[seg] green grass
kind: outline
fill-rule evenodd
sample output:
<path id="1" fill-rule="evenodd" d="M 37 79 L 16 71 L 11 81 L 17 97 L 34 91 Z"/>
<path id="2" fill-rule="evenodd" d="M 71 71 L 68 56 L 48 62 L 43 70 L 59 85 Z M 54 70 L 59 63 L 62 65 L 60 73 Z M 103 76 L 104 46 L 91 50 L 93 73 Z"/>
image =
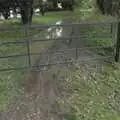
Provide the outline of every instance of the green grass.
<path id="1" fill-rule="evenodd" d="M 19 90 L 20 92 L 22 81 L 23 83 L 23 72 L 18 71 L 8 72 L 3 71 L 5 72 L 0 72 L 0 111 L 8 109 L 7 108 L 7 106 L 11 100 L 11 99 L 13 96 L 17 96 L 18 92 Z M 27 62 L 26 57 L 23 57 L 19 58 L 8 58 L 0 59 L 0 69 L 13 68 L 26 66 Z M 18 54 L 25 53 L 26 49 L 24 44 L 22 45 L 17 45 L 13 44 L 15 45 L 9 44 L 10 45 L 5 44 L 7 45 L 1 45 L 0 48 L 0 56 L 5 56 Z M 4 42 L 9 42 L 13 41 L 12 42 L 19 38 L 20 39 L 19 37 L 22 32 L 16 31 L 11 31 L 7 32 L 1 32 L 0 35 L 0 44 L 2 44 Z M 24 37 L 22 35 L 20 36 Z"/>
<path id="2" fill-rule="evenodd" d="M 64 12 L 46 12 L 45 16 L 40 16 L 42 15 L 38 16 L 33 16 L 33 23 L 35 23 L 48 24 L 55 23 L 57 21 L 65 19 L 68 19 L 73 18 L 74 14 L 74 12 L 66 11 L 62 11 Z M 14 19 L 7 21 L 8 20 L 0 21 L 0 26 L 17 26 L 21 25 L 20 20 L 21 19 Z"/>
<path id="3" fill-rule="evenodd" d="M 78 65 L 80 64 L 76 65 L 76 71 L 74 68 L 74 71 L 71 71 L 71 75 L 69 75 L 67 79 L 67 83 L 65 87 L 68 87 L 69 89 L 69 93 L 70 93 L 64 101 L 61 101 L 61 105 L 62 103 L 67 114 L 66 115 L 67 120 L 120 120 L 119 111 L 120 113 L 120 108 L 119 103 L 120 105 L 119 97 L 120 99 L 120 91 L 119 93 L 120 86 L 119 88 L 120 82 L 120 75 L 119 77 L 120 71 L 120 67 L 117 63 L 117 65 L 110 66 L 112 65 L 105 65 L 102 71 L 100 72 L 93 72 L 83 68 Z"/>
<path id="4" fill-rule="evenodd" d="M 17 97 L 23 93 L 23 88 L 22 90 L 23 86 L 23 83 L 24 73 L 19 71 L 13 71 L 11 72 L 0 72 L 0 94 L 1 92 L 0 97 L 0 111 L 7 111 L 8 106 L 11 100 L 13 100 L 13 97 Z"/>
<path id="5" fill-rule="evenodd" d="M 119 116 L 120 108 L 120 100 L 119 102 L 120 96 L 120 75 L 119 77 L 120 71 L 120 65 L 118 64 L 108 64 L 100 66 L 102 67 L 101 71 L 94 69 L 93 71 L 91 67 L 89 71 L 89 63 L 87 63 L 86 67 L 81 66 L 79 63 L 72 65 L 69 69 L 67 67 L 63 68 L 53 67 L 51 71 L 57 74 L 58 70 L 59 71 L 58 78 L 63 78 L 61 79 L 60 80 L 60 84 L 64 85 L 62 86 L 64 90 L 67 90 L 66 92 L 64 91 L 64 92 L 68 96 L 63 98 L 65 99 L 61 99 L 61 98 L 57 100 L 59 106 L 60 104 L 61 106 L 65 112 L 65 116 L 66 120 L 120 120 L 120 114 Z"/>
<path id="6" fill-rule="evenodd" d="M 46 16 L 42 16 L 38 17 L 37 16 L 33 18 L 33 23 L 49 23 L 47 24 L 51 23 L 55 23 L 55 22 L 60 20 L 72 18 L 74 13 L 69 11 L 65 11 L 67 12 L 49 12 L 44 15 Z"/>

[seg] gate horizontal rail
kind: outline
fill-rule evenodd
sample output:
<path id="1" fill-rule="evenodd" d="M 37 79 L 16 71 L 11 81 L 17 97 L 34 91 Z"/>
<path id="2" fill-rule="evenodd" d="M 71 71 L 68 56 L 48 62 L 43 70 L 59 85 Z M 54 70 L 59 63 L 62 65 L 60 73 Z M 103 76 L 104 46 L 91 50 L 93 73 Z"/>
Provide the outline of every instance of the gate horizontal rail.
<path id="1" fill-rule="evenodd" d="M 55 56 L 56 55 L 63 54 L 64 52 L 64 54 L 70 51 L 75 50 L 76 50 L 76 48 L 73 48 L 71 49 L 57 50 L 55 52 L 51 51 L 48 50 L 48 51 L 45 52 L 52 54 L 53 52 Z M 5 56 L 0 56 L 0 59 L 9 58 L 23 57 L 26 57 L 27 55 L 27 53 L 22 54 L 11 55 Z M 116 46 L 97 46 L 95 47 L 87 47 L 77 48 L 77 52 L 78 51 L 82 50 L 83 49 L 92 49 L 99 48 L 100 49 L 101 48 L 114 47 Z M 36 52 L 38 53 L 30 53 L 31 56 L 37 55 L 41 55 L 45 53 L 40 53 Z"/>
<path id="2" fill-rule="evenodd" d="M 44 71 L 45 69 L 45 71 L 47 70 L 43 67 L 49 67 L 54 65 L 58 65 L 62 64 L 66 65 L 71 64 L 76 62 L 76 60 L 70 60 L 68 61 L 62 62 L 64 61 L 54 63 L 44 64 L 39 65 L 35 66 L 33 66 L 30 68 L 31 67 L 26 67 L 12 68 L 0 69 L 0 72 L 6 71 L 10 71 L 21 70 L 29 71 L 29 70 L 33 71 L 31 70 L 40 71 Z M 94 58 L 89 59 L 91 58 L 81 58 L 81 60 L 77 60 L 79 62 L 88 62 L 88 60 L 92 61 L 97 60 L 102 60 L 107 59 L 112 57 L 110 56 L 106 56 L 108 57 L 104 57 L 100 58 L 102 57 Z"/>
<path id="3" fill-rule="evenodd" d="M 94 36 L 90 36 L 90 35 L 82 35 L 82 36 L 72 36 L 71 38 L 70 36 L 62 37 L 62 38 L 50 38 L 50 39 L 45 39 L 45 38 L 42 38 L 42 39 L 41 38 L 39 39 L 37 38 L 37 39 L 34 38 L 34 39 L 29 40 L 30 42 L 45 42 L 45 41 L 53 41 L 56 40 L 56 41 L 59 40 L 59 41 L 66 40 L 72 38 L 72 39 L 78 39 L 78 38 L 88 38 L 89 39 L 89 38 L 109 38 L 112 37 L 112 35 L 100 35 L 100 36 L 96 36 L 94 35 Z M 16 42 L 13 41 L 13 42 L 3 42 L 3 43 L 0 43 L 0 47 L 1 45 L 8 45 L 8 44 L 23 44 L 26 43 L 26 40 L 23 41 L 16 41 Z M 24 38 L 24 39 L 30 39 L 30 38 Z M 88 37 L 90 37 L 88 38 Z"/>
<path id="4" fill-rule="evenodd" d="M 44 27 L 44 29 L 52 27 L 64 27 L 79 26 L 86 26 L 86 27 L 90 25 L 112 25 L 113 23 L 116 24 L 120 21 L 117 20 L 112 20 L 114 21 L 85 21 L 79 22 L 75 23 L 77 22 L 70 24 L 72 23 L 68 24 L 64 23 L 66 24 L 34 24 L 28 25 L 26 26 L 30 29 L 34 28 L 38 28 L 43 29 Z M 9 30 L 7 31 L 11 30 L 9 31 L 17 29 L 22 30 L 26 29 L 25 28 L 25 26 L 22 26 L 22 25 L 18 27 L 11 27 L 13 26 L 7 27 L 0 26 L 0 30 L 3 31 L 4 30 L 6 31 Z"/>

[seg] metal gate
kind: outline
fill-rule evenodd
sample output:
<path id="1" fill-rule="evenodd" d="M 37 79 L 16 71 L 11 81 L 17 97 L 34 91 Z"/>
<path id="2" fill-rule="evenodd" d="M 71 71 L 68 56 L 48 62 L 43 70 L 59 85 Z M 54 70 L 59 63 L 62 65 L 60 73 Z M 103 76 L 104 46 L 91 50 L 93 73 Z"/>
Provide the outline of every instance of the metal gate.
<path id="1" fill-rule="evenodd" d="M 1 26 L 0 31 L 1 36 L 0 39 L 0 71 L 22 70 L 44 70 L 48 67 L 52 66 L 53 65 L 58 65 L 63 64 L 61 65 L 72 63 L 78 61 L 85 61 L 89 62 L 91 60 L 100 60 L 100 59 L 104 60 L 108 59 L 110 60 L 114 58 L 114 59 L 117 63 L 119 59 L 119 34 L 117 34 L 119 31 L 119 24 L 117 21 L 105 22 L 107 21 L 102 22 L 94 21 L 86 21 L 84 22 L 59 22 L 55 25 L 43 25 L 37 24 L 22 26 L 13 26 L 15 25 L 9 27 Z M 104 49 L 108 51 L 105 53 Z"/>

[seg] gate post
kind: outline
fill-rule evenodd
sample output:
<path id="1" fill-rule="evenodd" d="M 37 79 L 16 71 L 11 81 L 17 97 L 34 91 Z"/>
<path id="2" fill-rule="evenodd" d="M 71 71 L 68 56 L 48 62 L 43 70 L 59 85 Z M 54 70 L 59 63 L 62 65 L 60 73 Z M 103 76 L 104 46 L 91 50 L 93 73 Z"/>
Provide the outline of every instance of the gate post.
<path id="1" fill-rule="evenodd" d="M 115 62 L 119 62 L 119 58 L 120 54 L 119 56 L 120 50 L 120 21 L 118 21 L 117 33 L 117 37 L 116 48 L 115 58 Z"/>

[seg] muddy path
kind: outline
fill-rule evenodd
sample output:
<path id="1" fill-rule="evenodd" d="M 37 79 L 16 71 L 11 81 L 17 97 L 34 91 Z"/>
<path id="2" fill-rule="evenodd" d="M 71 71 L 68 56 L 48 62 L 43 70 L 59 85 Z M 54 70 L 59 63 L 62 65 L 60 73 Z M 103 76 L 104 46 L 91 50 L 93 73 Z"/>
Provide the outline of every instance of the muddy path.
<path id="1" fill-rule="evenodd" d="M 60 120 L 64 120 L 64 109 L 59 106 L 57 106 L 57 99 L 59 98 L 63 99 L 63 97 L 65 93 L 64 88 L 61 83 L 60 78 L 61 80 L 61 76 L 59 72 L 57 69 L 60 68 L 64 71 L 63 69 L 70 69 L 64 64 L 59 64 L 59 63 L 71 60 L 76 60 L 76 47 L 83 47 L 86 45 L 85 44 L 84 40 L 79 40 L 73 39 L 71 40 L 70 38 L 66 40 L 54 41 L 51 47 L 43 50 L 38 58 L 36 62 L 33 66 L 35 66 L 35 72 L 34 70 L 26 74 L 25 83 L 25 92 L 28 94 L 32 94 L 33 97 L 35 101 L 38 100 L 36 103 L 37 104 L 36 106 L 37 108 L 41 108 L 41 114 L 40 116 L 42 116 L 44 120 L 56 120 L 56 119 Z M 56 38 L 69 36 L 70 37 L 72 36 L 70 35 L 77 36 L 79 35 L 79 27 L 77 28 L 73 26 L 71 27 L 65 28 L 61 27 L 54 29 L 51 33 L 51 37 Z M 100 56 L 93 52 L 88 49 L 83 49 L 78 52 L 78 57 L 77 59 L 85 58 L 89 59 L 94 58 L 98 58 L 96 57 Z M 90 68 L 96 67 L 99 61 L 95 60 L 93 63 L 89 63 Z M 54 62 L 56 67 L 54 67 L 46 64 L 54 64 Z M 72 24 L 72 21 L 64 21 L 63 24 L 67 22 Z M 40 103 L 41 104 L 43 105 L 40 107 L 38 107 Z M 59 31 L 58 36 L 57 35 L 56 31 Z M 40 73 L 40 70 L 44 70 L 42 71 Z M 43 101 L 40 99 L 43 98 Z M 43 111 L 46 113 L 42 113 Z M 64 76 L 64 74 L 62 73 L 63 74 L 62 76 Z M 59 55 L 58 53 L 59 50 Z"/>

